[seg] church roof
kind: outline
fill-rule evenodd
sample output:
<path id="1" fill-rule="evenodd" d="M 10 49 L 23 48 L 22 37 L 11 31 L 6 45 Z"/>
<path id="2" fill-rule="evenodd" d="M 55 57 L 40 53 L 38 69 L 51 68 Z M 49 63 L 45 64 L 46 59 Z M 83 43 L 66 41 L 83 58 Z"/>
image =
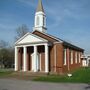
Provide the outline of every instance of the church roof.
<path id="1" fill-rule="evenodd" d="M 38 3 L 37 9 L 36 12 L 42 11 L 43 13 L 44 11 L 42 3 L 42 0 L 39 0 Z"/>
<path id="2" fill-rule="evenodd" d="M 56 42 L 64 43 L 63 44 L 64 46 L 78 50 L 83 51 L 85 50 L 81 48 L 76 46 L 77 45 L 74 45 L 66 41 L 56 37 L 49 34 L 40 32 L 36 30 L 33 32 L 32 33 L 45 39 L 53 43 Z"/>
<path id="3" fill-rule="evenodd" d="M 57 38 L 46 33 L 38 31 L 38 30 L 33 31 L 35 32 L 31 32 L 34 34 L 46 39 L 50 42 L 54 43 L 55 42 L 60 42 L 58 41 L 63 42 L 61 41 Z"/>

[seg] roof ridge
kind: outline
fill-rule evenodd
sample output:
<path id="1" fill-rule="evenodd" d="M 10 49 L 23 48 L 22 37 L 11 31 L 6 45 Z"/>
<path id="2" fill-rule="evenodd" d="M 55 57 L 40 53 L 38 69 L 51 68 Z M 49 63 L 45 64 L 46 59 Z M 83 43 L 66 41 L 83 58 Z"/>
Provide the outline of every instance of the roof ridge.
<path id="1" fill-rule="evenodd" d="M 54 36 L 53 35 L 42 32 L 41 32 L 37 30 L 36 31 L 41 33 L 47 35 L 47 36 L 56 40 L 59 42 L 62 42 L 63 40 Z M 31 32 L 34 33 L 35 31 Z"/>

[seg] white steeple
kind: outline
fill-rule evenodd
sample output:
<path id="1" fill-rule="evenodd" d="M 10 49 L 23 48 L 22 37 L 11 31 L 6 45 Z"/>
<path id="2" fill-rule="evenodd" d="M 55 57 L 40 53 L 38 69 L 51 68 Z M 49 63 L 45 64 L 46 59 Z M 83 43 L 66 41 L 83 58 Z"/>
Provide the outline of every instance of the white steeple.
<path id="1" fill-rule="evenodd" d="M 38 31 L 46 33 L 46 29 L 47 31 L 46 26 L 46 18 L 43 7 L 42 2 L 41 0 L 38 1 L 38 5 L 35 15 L 35 19 L 34 26 L 34 30 L 38 30 Z"/>

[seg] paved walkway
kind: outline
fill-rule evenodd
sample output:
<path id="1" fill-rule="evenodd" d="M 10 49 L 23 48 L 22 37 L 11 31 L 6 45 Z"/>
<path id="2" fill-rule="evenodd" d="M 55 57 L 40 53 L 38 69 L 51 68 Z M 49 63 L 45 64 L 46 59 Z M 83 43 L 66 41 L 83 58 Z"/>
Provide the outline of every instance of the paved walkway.
<path id="1" fill-rule="evenodd" d="M 0 90 L 90 90 L 90 85 L 86 84 L 75 84 L 63 83 L 65 84 L 61 83 L 44 83 L 40 82 L 26 81 L 22 80 L 10 79 L 0 79 Z"/>

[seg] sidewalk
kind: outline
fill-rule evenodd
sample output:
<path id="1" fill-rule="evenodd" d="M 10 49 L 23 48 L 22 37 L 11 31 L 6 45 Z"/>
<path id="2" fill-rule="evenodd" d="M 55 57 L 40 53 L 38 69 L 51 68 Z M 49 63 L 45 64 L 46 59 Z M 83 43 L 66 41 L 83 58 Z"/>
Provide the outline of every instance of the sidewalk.
<path id="1" fill-rule="evenodd" d="M 48 83 L 38 82 L 28 81 L 13 79 L 0 79 L 0 90 L 90 90 L 90 85 L 86 84 L 77 84 L 63 83 Z"/>

